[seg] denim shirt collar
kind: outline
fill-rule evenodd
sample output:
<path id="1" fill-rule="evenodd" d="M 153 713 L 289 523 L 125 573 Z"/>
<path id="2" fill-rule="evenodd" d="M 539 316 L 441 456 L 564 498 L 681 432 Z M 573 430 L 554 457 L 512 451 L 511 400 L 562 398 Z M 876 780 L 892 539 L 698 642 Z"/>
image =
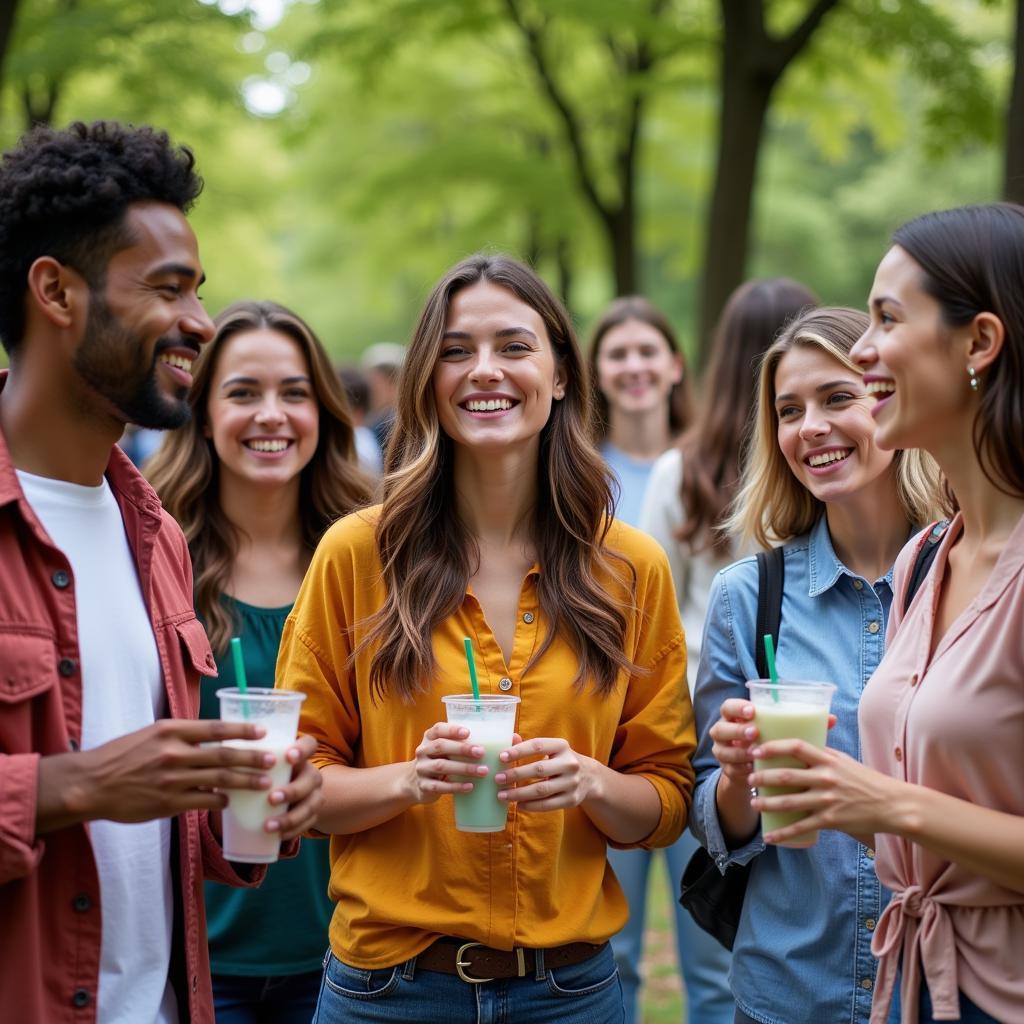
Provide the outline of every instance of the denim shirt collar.
<path id="1" fill-rule="evenodd" d="M 809 584 L 808 595 L 813 598 L 818 596 L 836 585 L 842 576 L 859 579 L 857 575 L 849 570 L 839 559 L 834 550 L 827 524 L 827 516 L 822 514 L 810 533 L 808 569 Z M 890 566 L 886 574 L 877 581 L 866 581 L 876 586 L 883 581 L 892 591 L 894 566 Z"/>

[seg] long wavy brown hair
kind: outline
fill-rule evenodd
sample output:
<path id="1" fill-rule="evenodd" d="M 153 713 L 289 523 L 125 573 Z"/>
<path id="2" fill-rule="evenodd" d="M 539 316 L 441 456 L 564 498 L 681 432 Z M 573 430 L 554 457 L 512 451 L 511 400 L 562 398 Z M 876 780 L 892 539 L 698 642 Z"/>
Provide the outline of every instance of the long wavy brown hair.
<path id="1" fill-rule="evenodd" d="M 358 650 L 376 646 L 371 665 L 371 688 L 376 698 L 395 693 L 406 701 L 429 686 L 435 663 L 431 640 L 434 627 L 458 609 L 480 558 L 476 539 L 457 514 L 453 483 L 454 444 L 440 427 L 432 383 L 453 295 L 483 280 L 506 289 L 537 312 L 543 320 L 557 361 L 566 374 L 565 396 L 554 405 L 540 436 L 537 476 L 538 493 L 530 528 L 541 570 L 537 598 L 549 630 L 525 671 L 544 654 L 557 633 L 564 636 L 578 655 L 577 688 L 592 680 L 599 695 L 611 693 L 620 671 L 637 671 L 623 652 L 627 621 L 620 604 L 606 590 L 601 577 L 618 579 L 635 594 L 636 573 L 629 560 L 604 545 L 613 512 L 610 476 L 593 443 L 593 415 L 588 374 L 567 312 L 540 278 L 528 267 L 504 255 L 474 255 L 454 266 L 431 291 L 412 337 L 400 382 L 395 423 L 386 458 L 382 511 L 375 531 L 388 595 L 383 606 L 370 620 Z"/>
<path id="2" fill-rule="evenodd" d="M 693 425 L 678 442 L 684 458 L 680 496 L 685 520 L 675 536 L 693 554 L 710 549 L 720 556 L 728 555 L 733 545 L 730 535 L 719 528 L 738 487 L 745 446 L 753 414 L 758 362 L 781 329 L 803 310 L 817 305 L 817 298 L 808 288 L 792 279 L 778 278 L 748 281 L 733 291 L 718 321 L 712 343 L 711 356 L 702 386 L 703 399 Z"/>
<path id="3" fill-rule="evenodd" d="M 168 512 L 176 519 L 185 534 L 194 569 L 196 610 L 204 620 L 214 651 L 222 656 L 237 625 L 221 597 L 225 593 L 239 546 L 239 529 L 224 515 L 219 496 L 219 463 L 211 440 L 204 436 L 210 388 L 219 354 L 232 336 L 259 329 L 271 329 L 295 341 L 306 357 L 319 410 L 319 440 L 313 456 L 301 472 L 297 515 L 300 519 L 303 543 L 311 554 L 330 522 L 369 502 L 371 486 L 356 462 L 353 427 L 345 396 L 328 356 L 312 329 L 295 312 L 273 302 L 241 301 L 226 308 L 216 318 L 216 334 L 193 364 L 189 401 L 193 415 L 185 426 L 167 434 L 161 447 L 143 469 Z"/>
<path id="4" fill-rule="evenodd" d="M 635 295 L 617 298 L 605 310 L 593 328 L 589 347 L 588 364 L 592 381 L 597 382 L 597 359 L 602 339 L 612 328 L 630 321 L 645 323 L 661 334 L 672 352 L 683 361 L 683 377 L 670 390 L 668 403 L 669 430 L 673 439 L 688 428 L 693 418 L 693 397 L 685 357 L 674 330 L 667 317 L 652 303 L 644 297 Z M 610 429 L 608 400 L 599 388 L 595 387 L 594 400 L 596 404 L 598 436 L 603 442 Z"/>

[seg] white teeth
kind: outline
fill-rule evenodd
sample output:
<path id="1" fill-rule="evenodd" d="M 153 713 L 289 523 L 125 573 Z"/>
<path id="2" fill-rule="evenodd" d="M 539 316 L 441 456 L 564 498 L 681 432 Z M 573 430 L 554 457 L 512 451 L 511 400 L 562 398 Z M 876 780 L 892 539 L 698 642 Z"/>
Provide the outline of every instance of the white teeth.
<path id="1" fill-rule="evenodd" d="M 285 440 L 253 440 L 245 442 L 246 446 L 256 451 L 263 452 L 280 452 L 288 448 L 289 442 Z"/>
<path id="2" fill-rule="evenodd" d="M 878 394 L 893 393 L 895 389 L 894 383 L 890 381 L 883 381 L 879 380 L 869 382 L 866 386 L 866 390 L 867 394 Z"/>
<path id="3" fill-rule="evenodd" d="M 511 401 L 507 399 L 493 399 L 491 400 L 471 400 L 466 403 L 466 406 L 469 411 L 479 412 L 504 411 L 511 409 L 512 405 Z"/>
<path id="4" fill-rule="evenodd" d="M 820 467 L 845 458 L 849 455 L 852 449 L 843 449 L 839 450 L 834 450 L 809 457 L 807 460 L 808 464 L 813 467 Z"/>
<path id="5" fill-rule="evenodd" d="M 166 353 L 159 356 L 159 361 L 181 369 L 186 372 L 190 372 L 192 367 L 193 359 L 184 357 L 173 353 Z"/>

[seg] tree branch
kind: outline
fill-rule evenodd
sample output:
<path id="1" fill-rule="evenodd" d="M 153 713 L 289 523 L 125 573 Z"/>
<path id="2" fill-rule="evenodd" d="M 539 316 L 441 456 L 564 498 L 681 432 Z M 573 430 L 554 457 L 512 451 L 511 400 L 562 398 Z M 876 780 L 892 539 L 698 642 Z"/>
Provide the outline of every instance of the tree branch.
<path id="1" fill-rule="evenodd" d="M 780 61 L 778 69 L 780 74 L 801 51 L 805 47 L 825 16 L 839 4 L 840 0 L 816 0 L 803 19 L 788 36 L 778 41 L 777 59 Z"/>
<path id="2" fill-rule="evenodd" d="M 577 176 L 582 190 L 590 203 L 605 222 L 609 222 L 614 214 L 600 195 L 588 165 L 584 148 L 582 130 L 574 112 L 555 81 L 543 50 L 542 32 L 525 21 L 518 0 L 505 0 L 510 16 L 523 38 L 543 88 L 561 120 L 572 155 Z"/>

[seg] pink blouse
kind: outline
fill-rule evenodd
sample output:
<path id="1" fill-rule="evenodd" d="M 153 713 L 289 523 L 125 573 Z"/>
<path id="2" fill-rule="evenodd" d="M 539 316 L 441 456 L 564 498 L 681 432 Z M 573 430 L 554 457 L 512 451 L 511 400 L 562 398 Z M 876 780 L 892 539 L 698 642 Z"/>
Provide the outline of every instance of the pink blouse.
<path id="1" fill-rule="evenodd" d="M 949 549 L 963 528 L 958 514 L 942 540 L 931 571 L 904 617 L 894 599 L 887 653 L 862 694 L 859 717 L 864 762 L 882 772 L 1005 813 L 1024 816 L 1024 516 L 1017 525 L 982 590 L 954 622 L 930 658 L 931 637 Z M 922 967 L 937 1020 L 959 1020 L 958 990 L 999 1021 L 1024 1021 L 1024 894 L 1005 888 L 896 835 L 878 834 L 876 864 L 880 881 L 895 893 L 876 928 L 871 951 L 880 958 L 871 1024 L 885 1024 L 902 953 L 902 1019 L 916 1022 Z M 896 562 L 894 594 L 903 594 L 918 543 L 911 543 Z"/>

